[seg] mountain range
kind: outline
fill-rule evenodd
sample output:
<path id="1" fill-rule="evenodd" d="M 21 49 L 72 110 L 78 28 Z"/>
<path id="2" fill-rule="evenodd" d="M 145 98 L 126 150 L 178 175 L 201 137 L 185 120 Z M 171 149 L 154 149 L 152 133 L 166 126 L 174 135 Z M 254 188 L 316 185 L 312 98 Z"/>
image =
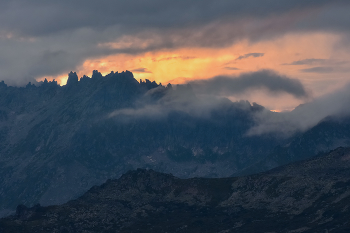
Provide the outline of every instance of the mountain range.
<path id="1" fill-rule="evenodd" d="M 180 178 L 203 177 L 214 178 L 253 174 L 264 171 L 295 161 L 306 159 L 341 146 L 350 146 L 350 119 L 345 116 L 330 116 L 323 119 L 314 126 L 303 131 L 296 131 L 288 135 L 278 133 L 248 134 L 249 130 L 258 125 L 257 117 L 261 112 L 272 118 L 280 113 L 274 113 L 257 104 L 246 101 L 233 102 L 226 98 L 205 97 L 196 94 L 190 85 L 163 85 L 147 80 L 138 82 L 130 71 L 113 73 L 104 76 L 95 70 L 91 77 L 84 76 L 79 80 L 76 73 L 70 72 L 66 86 L 60 86 L 54 81 L 49 82 L 46 80 L 39 85 L 29 84 L 24 87 L 11 87 L 0 81 L 0 215 L 4 216 L 14 211 L 19 202 L 29 207 L 39 202 L 43 206 L 63 203 L 78 197 L 94 185 L 100 185 L 108 179 L 116 179 L 126 172 L 137 168 L 152 169 L 158 172 L 171 173 Z"/>

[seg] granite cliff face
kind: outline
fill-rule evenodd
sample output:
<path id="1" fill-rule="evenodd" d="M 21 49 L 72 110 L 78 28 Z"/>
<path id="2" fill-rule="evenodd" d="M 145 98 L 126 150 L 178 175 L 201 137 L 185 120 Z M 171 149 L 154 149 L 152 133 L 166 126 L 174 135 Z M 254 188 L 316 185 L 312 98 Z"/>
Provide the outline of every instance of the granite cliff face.
<path id="1" fill-rule="evenodd" d="M 328 154 L 312 159 L 280 167 L 265 173 L 243 177 L 233 178 L 202 178 L 180 179 L 170 175 L 142 169 L 128 172 L 116 180 L 109 180 L 101 186 L 95 186 L 79 198 L 59 206 L 50 206 L 46 207 L 36 206 L 29 208 L 22 205 L 18 206 L 16 214 L 0 220 L 0 232 L 159 232 L 313 232 L 348 232 L 350 228 L 350 148 L 338 148 Z"/>
<path id="2" fill-rule="evenodd" d="M 117 178 L 130 169 L 143 168 L 150 168 L 160 172 L 172 173 L 181 178 L 196 177 L 227 177 L 236 174 L 249 174 L 270 169 L 279 165 L 306 158 L 340 146 L 350 146 L 350 119 L 326 119 L 315 127 L 304 133 L 299 133 L 288 138 L 280 138 L 276 135 L 269 134 L 247 137 L 246 132 L 256 124 L 254 114 L 266 110 L 261 106 L 244 101 L 232 102 L 227 99 L 202 99 L 196 96 L 189 86 L 185 85 L 174 87 L 170 85 L 164 86 L 147 80 L 140 82 L 136 81 L 131 72 L 113 73 L 103 76 L 95 70 L 91 78 L 85 76 L 78 81 L 77 75 L 71 72 L 66 86 L 58 86 L 56 82 L 44 82 L 39 87 L 31 84 L 21 88 L 9 87 L 4 83 L 0 82 L 0 217 L 8 214 L 20 203 L 31 206 L 37 203 L 43 205 L 60 204 L 77 197 L 94 185 L 101 184 L 111 178 Z"/>

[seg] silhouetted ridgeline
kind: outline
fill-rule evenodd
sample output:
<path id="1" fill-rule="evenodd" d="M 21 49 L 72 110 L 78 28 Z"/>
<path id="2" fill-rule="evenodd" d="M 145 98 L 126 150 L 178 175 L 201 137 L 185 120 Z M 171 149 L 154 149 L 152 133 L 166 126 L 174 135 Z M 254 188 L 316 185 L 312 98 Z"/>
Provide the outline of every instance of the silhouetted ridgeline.
<path id="1" fill-rule="evenodd" d="M 158 86 L 158 83 L 147 81 L 138 83 L 133 77 L 133 74 L 128 71 L 120 73 L 116 73 L 112 72 L 104 77 L 97 71 L 93 71 L 93 74 L 91 78 L 84 76 L 78 82 L 78 75 L 74 72 L 70 72 L 68 76 L 67 85 L 63 86 L 59 86 L 56 81 L 46 81 L 41 82 L 36 85 L 29 83 L 24 87 L 16 87 L 8 86 L 2 81 L 0 84 L 0 89 L 1 107 L 15 107 L 19 105 L 23 108 L 31 108 L 35 105 L 40 105 L 41 101 L 46 101 L 54 97 L 63 98 L 63 95 L 68 95 L 76 97 L 84 98 L 91 95 L 90 100 L 94 100 L 106 108 L 108 104 L 107 102 L 126 105 L 125 100 L 132 101 L 128 98 L 136 98 L 150 89 Z M 104 98 L 102 102 L 100 98 Z"/>

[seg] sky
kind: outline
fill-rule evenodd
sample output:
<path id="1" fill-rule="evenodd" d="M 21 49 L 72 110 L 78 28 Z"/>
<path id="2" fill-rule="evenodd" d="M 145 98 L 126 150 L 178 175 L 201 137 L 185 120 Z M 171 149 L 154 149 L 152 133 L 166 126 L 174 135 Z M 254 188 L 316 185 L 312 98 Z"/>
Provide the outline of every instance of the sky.
<path id="1" fill-rule="evenodd" d="M 0 4 L 0 79 L 9 85 L 19 86 L 35 81 L 56 79 L 61 85 L 65 85 L 69 71 L 76 71 L 79 77 L 91 74 L 93 70 L 98 70 L 104 74 L 116 71 L 132 70 L 136 79 L 147 79 L 165 84 L 198 83 L 205 83 L 200 90 L 205 93 L 213 90 L 209 86 L 218 82 L 234 86 L 236 91 L 223 90 L 219 94 L 234 100 L 246 99 L 276 111 L 291 110 L 300 104 L 336 92 L 350 81 L 350 1 L 346 0 L 213 0 L 118 0 L 82 1 L 2 0 Z M 277 93 L 275 85 L 285 85 Z M 242 91 L 237 91 L 238 87 L 242 87 Z"/>

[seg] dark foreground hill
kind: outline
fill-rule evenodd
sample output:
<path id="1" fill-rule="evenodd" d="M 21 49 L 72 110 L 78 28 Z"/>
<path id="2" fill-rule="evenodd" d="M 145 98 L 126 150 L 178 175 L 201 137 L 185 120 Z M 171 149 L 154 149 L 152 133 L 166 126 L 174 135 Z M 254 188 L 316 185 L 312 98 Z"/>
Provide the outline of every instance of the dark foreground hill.
<path id="1" fill-rule="evenodd" d="M 256 104 L 251 104 L 247 101 L 233 102 L 227 99 L 197 97 L 189 85 L 182 85 L 174 87 L 170 85 L 164 86 L 147 80 L 140 82 L 136 81 L 131 72 L 113 73 L 103 76 L 95 70 L 91 78 L 84 76 L 79 82 L 76 73 L 70 73 L 67 86 L 60 86 L 55 82 L 45 82 L 38 86 L 29 84 L 25 87 L 11 87 L 0 81 L 0 216 L 4 216 L 14 210 L 19 202 L 31 206 L 36 203 L 43 205 L 61 204 L 78 197 L 94 185 L 101 185 L 105 180 L 118 178 L 126 171 L 139 168 L 148 168 L 160 172 L 171 173 L 180 178 L 201 177 L 228 177 L 237 174 L 250 174 L 271 169 L 280 165 L 314 156 L 321 151 L 327 151 L 342 146 L 350 146 L 350 121 L 347 117 L 341 120 L 329 118 L 305 132 L 300 132 L 287 138 L 271 134 L 253 135 L 247 136 L 247 132 L 257 124 L 255 115 L 264 111 L 268 118 L 275 114 Z"/>
<path id="2" fill-rule="evenodd" d="M 5 233 L 10 232 L 223 232 L 313 232 L 350 232 L 350 148 L 338 148 L 328 154 L 306 161 L 291 164 L 260 174 L 235 178 L 202 178 L 180 179 L 170 175 L 148 170 L 139 169 L 135 171 L 130 171 L 117 180 L 110 180 L 100 186 L 95 186 L 78 199 L 59 206 L 50 206 L 46 207 L 36 206 L 29 208 L 18 205 L 16 215 L 0 219 L 0 231 Z"/>

